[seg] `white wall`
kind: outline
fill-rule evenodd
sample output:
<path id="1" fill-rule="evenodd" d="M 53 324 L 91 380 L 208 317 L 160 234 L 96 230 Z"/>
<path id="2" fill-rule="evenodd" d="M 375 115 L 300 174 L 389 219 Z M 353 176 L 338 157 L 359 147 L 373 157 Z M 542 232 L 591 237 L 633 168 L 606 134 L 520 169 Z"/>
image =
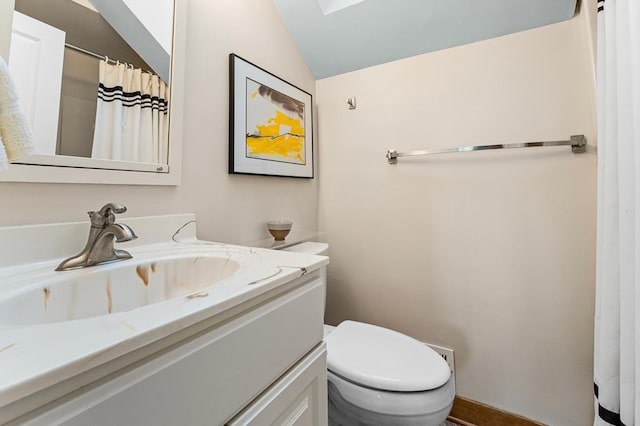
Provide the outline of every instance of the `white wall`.
<path id="1" fill-rule="evenodd" d="M 228 54 L 234 52 L 314 94 L 314 80 L 298 52 L 273 4 L 263 0 L 247 0 L 240 2 L 232 0 L 188 0 L 186 87 L 183 183 L 180 187 L 136 187 L 100 185 L 0 183 L 0 225 L 86 220 L 86 210 L 96 209 L 108 201 L 122 202 L 129 207 L 128 217 L 194 211 L 199 217 L 199 237 L 220 241 L 239 242 L 269 237 L 264 222 L 274 218 L 290 218 L 297 229 L 317 230 L 317 180 L 235 175 L 227 175 L 228 149 Z"/>
<path id="2" fill-rule="evenodd" d="M 572 134 L 584 134 L 594 144 L 593 68 L 589 58 L 583 18 L 382 65 L 316 82 L 320 143 L 320 228 L 330 246 L 327 322 L 335 324 L 347 318 L 371 322 L 407 333 L 418 339 L 456 349 L 457 394 L 553 425 L 586 425 L 592 422 L 592 344 L 594 301 L 595 225 L 595 157 L 592 153 L 575 155 L 566 147 L 493 152 L 467 153 L 399 160 L 397 165 L 387 165 L 385 150 L 433 149 L 468 145 L 566 139 Z M 357 110 L 347 110 L 346 98 L 357 96 Z"/>

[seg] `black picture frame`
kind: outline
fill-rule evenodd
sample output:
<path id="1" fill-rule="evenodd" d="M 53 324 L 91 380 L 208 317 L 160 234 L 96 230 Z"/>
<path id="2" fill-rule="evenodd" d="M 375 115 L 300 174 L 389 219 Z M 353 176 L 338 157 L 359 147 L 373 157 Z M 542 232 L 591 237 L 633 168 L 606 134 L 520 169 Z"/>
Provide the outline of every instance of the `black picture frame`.
<path id="1" fill-rule="evenodd" d="M 229 174 L 248 174 L 303 178 L 314 178 L 313 109 L 313 100 L 311 94 L 231 52 L 229 56 L 230 81 L 229 100 L 230 107 L 229 138 Z"/>

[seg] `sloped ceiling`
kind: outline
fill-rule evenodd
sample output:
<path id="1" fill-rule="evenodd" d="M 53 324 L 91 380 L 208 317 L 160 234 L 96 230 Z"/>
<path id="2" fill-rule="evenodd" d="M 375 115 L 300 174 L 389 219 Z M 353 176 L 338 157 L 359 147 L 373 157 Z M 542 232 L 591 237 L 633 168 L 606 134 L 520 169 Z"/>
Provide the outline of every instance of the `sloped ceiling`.
<path id="1" fill-rule="evenodd" d="M 273 0 L 315 77 L 319 79 L 403 58 L 508 34 L 571 19 L 575 12 L 577 0 L 313 0 Z"/>
<path id="2" fill-rule="evenodd" d="M 173 4 L 172 0 L 145 2 L 149 7 L 140 6 L 140 2 L 131 0 L 90 0 L 91 3 L 122 38 L 126 40 L 151 67 L 154 72 L 161 77 L 163 81 L 168 82 L 171 62 L 170 57 L 170 43 L 172 31 Z M 160 28 L 159 32 L 153 32 L 155 28 Z"/>

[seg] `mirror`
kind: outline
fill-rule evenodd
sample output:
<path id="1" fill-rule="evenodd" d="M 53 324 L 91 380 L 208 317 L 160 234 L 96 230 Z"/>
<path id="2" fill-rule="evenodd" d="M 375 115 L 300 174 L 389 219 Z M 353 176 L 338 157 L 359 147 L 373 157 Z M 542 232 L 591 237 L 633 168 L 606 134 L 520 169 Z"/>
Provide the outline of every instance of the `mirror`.
<path id="1" fill-rule="evenodd" d="M 178 19 L 180 0 L 36 0 L 15 0 L 8 63 L 22 108 L 33 129 L 36 154 L 10 167 L 9 175 L 19 175 L 23 178 L 0 175 L 0 180 L 41 181 L 31 179 L 24 168 L 42 167 L 47 169 L 74 168 L 108 171 L 118 170 L 122 173 L 169 174 L 179 168 L 179 154 L 169 141 L 173 132 L 175 109 L 173 103 L 176 70 L 172 68 L 176 50 L 174 33 L 179 21 L 184 25 L 184 19 Z M 118 178 L 108 183 L 140 183 Z M 159 180 L 161 184 L 174 184 L 175 178 Z M 147 177 L 140 180 L 146 184 L 155 180 Z M 62 174 L 76 176 L 68 170 Z M 101 179 L 88 179 L 97 183 Z"/>

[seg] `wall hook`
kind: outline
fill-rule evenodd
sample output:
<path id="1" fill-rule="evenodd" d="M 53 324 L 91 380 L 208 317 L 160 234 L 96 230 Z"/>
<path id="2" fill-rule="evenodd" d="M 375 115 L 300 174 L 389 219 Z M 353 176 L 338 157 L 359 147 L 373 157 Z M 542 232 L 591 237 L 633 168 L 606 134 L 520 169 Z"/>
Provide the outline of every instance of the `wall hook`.
<path id="1" fill-rule="evenodd" d="M 347 103 L 350 110 L 356 109 L 356 97 L 354 96 L 347 98 Z"/>

